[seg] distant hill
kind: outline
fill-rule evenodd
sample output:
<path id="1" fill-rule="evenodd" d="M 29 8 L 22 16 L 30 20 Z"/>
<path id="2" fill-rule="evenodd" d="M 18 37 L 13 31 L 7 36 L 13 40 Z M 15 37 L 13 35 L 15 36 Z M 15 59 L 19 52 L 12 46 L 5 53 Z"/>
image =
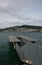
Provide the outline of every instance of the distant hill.
<path id="1" fill-rule="evenodd" d="M 21 26 L 16 26 L 5 28 L 3 29 L 10 29 L 21 28 L 28 28 L 31 29 L 29 28 L 36 29 L 42 28 L 42 26 L 33 26 L 27 25 L 23 25 Z"/>
<path id="2" fill-rule="evenodd" d="M 19 26 L 19 28 L 28 28 L 31 29 L 29 28 L 36 29 L 42 28 L 41 26 L 35 26 L 25 25 L 21 25 L 23 26 Z"/>
<path id="3" fill-rule="evenodd" d="M 40 31 L 42 28 L 42 26 L 33 26 L 27 25 L 24 25 L 20 26 L 15 26 L 2 29 L 0 29 L 0 31 L 28 31 L 28 29 L 33 29 L 33 30 L 37 29 L 35 30 Z"/>

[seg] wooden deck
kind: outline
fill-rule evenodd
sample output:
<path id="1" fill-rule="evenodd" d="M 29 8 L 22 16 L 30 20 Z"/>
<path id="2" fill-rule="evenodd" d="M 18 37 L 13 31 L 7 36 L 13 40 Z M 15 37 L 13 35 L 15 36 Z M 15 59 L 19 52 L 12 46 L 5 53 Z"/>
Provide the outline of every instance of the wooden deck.
<path id="1" fill-rule="evenodd" d="M 12 45 L 15 50 L 16 48 L 16 43 L 21 42 L 16 36 L 9 36 L 9 43 L 13 43 L 10 45 Z"/>
<path id="2" fill-rule="evenodd" d="M 12 42 L 22 42 L 15 36 L 9 36 L 9 40 L 10 44 Z"/>
<path id="3" fill-rule="evenodd" d="M 38 41 L 40 41 L 32 38 L 31 38 L 24 36 L 19 36 L 16 38 L 22 38 L 29 41 L 36 41 L 34 42 Z"/>
<path id="4" fill-rule="evenodd" d="M 14 48 L 16 49 L 16 44 L 17 42 L 21 42 L 22 41 L 18 39 L 19 37 L 22 38 L 23 38 L 30 41 L 38 41 L 31 38 L 28 38 L 24 36 L 16 36 L 18 37 L 15 36 L 9 36 L 9 42 L 11 43 L 12 42 Z M 26 65 L 24 64 L 27 63 L 27 65 L 34 65 L 31 60 L 29 60 L 21 59 L 23 60 L 21 61 L 25 63 L 22 65 Z"/>

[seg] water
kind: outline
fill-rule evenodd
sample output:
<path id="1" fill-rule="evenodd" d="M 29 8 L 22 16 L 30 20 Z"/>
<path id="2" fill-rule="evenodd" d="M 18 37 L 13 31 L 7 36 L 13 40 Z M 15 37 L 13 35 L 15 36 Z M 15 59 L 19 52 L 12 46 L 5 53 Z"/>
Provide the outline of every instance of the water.
<path id="1" fill-rule="evenodd" d="M 34 38 L 40 40 L 42 43 L 42 33 L 34 32 L 26 32 L 28 33 L 24 32 L 25 33 L 21 32 L 23 33 L 19 32 L 0 32 L 0 65 L 17 65 L 17 64 L 19 60 L 19 58 L 16 52 L 10 45 L 8 40 L 8 36 L 11 35 L 24 35 L 25 36 Z"/>

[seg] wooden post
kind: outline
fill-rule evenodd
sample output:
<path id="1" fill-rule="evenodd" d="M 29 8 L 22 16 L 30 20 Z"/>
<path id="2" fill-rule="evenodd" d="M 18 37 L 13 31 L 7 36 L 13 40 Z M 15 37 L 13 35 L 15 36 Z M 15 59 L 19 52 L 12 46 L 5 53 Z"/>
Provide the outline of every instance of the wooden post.
<path id="1" fill-rule="evenodd" d="M 16 43 L 13 42 L 13 46 L 15 50 L 16 47 Z"/>

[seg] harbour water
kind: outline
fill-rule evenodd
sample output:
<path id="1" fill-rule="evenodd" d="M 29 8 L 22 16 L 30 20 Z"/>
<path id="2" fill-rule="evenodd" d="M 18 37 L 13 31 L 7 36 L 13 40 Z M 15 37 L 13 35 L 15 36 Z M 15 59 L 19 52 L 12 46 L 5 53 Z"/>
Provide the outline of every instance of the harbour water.
<path id="1" fill-rule="evenodd" d="M 17 64 L 19 60 L 19 58 L 16 51 L 11 47 L 8 40 L 8 36 L 11 35 L 24 35 L 25 36 L 34 38 L 40 41 L 42 45 L 42 33 L 38 32 L 0 32 L 0 65 L 17 65 Z"/>

